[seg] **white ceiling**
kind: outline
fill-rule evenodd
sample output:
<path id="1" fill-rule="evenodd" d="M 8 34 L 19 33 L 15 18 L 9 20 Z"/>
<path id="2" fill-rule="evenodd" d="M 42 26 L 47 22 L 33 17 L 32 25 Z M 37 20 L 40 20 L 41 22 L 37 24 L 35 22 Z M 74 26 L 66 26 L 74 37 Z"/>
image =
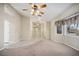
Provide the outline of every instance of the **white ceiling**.
<path id="1" fill-rule="evenodd" d="M 48 20 L 52 20 L 53 19 L 60 14 L 65 10 L 71 6 L 73 4 L 69 3 L 47 3 L 47 7 L 42 10 L 42 11 L 46 12 L 45 13 L 41 18 L 48 21 Z M 31 12 L 31 6 L 27 3 L 12 3 L 11 5 L 14 9 L 15 7 L 15 10 L 19 12 L 21 15 L 28 16 L 33 16 L 29 13 Z M 24 8 L 29 9 L 27 11 L 23 11 L 22 9 L 26 9 Z"/>

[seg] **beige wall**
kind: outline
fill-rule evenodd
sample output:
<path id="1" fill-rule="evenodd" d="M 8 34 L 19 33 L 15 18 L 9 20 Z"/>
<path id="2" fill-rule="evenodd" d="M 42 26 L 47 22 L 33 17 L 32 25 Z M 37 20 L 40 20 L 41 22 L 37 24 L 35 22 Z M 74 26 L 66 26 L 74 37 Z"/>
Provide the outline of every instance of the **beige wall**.
<path id="1" fill-rule="evenodd" d="M 9 31 L 10 37 L 10 44 L 16 43 L 17 42 L 21 40 L 21 16 L 13 9 L 15 8 L 12 8 L 9 4 L 5 4 L 5 8 L 4 6 L 5 10 L 5 17 L 4 22 L 5 20 L 8 21 L 10 24 L 10 33 Z"/>
<path id="2" fill-rule="evenodd" d="M 4 27 L 3 23 L 4 17 L 4 4 L 0 4 L 0 49 L 4 48 L 3 47 L 4 34 L 3 35 L 4 31 L 3 33 Z"/>
<path id="3" fill-rule="evenodd" d="M 22 28 L 22 33 L 21 31 L 22 39 L 20 40 L 24 41 L 29 40 L 31 39 L 30 34 L 31 34 L 30 23 L 30 18 L 28 17 L 22 16 L 22 26 L 21 24 Z"/>
<path id="4" fill-rule="evenodd" d="M 60 20 L 65 17 L 73 14 L 74 13 L 79 12 L 79 4 L 74 4 L 73 6 L 69 8 L 61 14 L 55 19 L 52 20 L 51 25 L 51 39 L 55 41 L 63 43 L 73 47 L 74 48 L 78 50 L 79 50 L 79 36 L 75 37 L 77 36 L 65 36 L 61 34 L 60 36 L 60 34 L 56 34 L 56 29 L 55 22 L 56 20 Z"/>

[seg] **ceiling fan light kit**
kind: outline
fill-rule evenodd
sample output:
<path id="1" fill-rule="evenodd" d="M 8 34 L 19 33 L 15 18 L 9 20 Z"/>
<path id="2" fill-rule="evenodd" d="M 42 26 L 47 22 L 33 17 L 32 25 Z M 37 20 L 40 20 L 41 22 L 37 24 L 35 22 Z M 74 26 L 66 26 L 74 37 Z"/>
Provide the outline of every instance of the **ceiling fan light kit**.
<path id="1" fill-rule="evenodd" d="M 32 15 L 36 15 L 41 16 L 45 13 L 41 11 L 40 10 L 40 9 L 45 8 L 48 6 L 45 4 L 30 4 L 32 8 L 31 13 Z"/>

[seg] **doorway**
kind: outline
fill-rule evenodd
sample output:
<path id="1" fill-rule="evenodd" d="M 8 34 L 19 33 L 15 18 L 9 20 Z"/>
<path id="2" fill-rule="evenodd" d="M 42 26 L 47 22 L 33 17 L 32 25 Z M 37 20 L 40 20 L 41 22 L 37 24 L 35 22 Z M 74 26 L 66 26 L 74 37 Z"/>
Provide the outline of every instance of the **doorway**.
<path id="1" fill-rule="evenodd" d="M 41 23 L 35 22 L 33 22 L 32 25 L 32 38 L 35 39 L 41 39 L 42 37 L 42 32 Z"/>
<path id="2" fill-rule="evenodd" d="M 4 23 L 4 43 L 9 43 L 10 39 L 10 25 L 9 21 L 5 20 Z"/>

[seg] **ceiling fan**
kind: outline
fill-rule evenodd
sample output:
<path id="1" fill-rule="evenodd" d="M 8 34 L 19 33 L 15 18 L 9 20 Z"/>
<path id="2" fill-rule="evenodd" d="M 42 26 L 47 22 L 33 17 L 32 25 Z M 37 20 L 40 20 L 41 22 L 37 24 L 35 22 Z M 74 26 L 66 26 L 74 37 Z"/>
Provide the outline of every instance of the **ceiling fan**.
<path id="1" fill-rule="evenodd" d="M 37 4 L 33 3 L 29 3 L 30 6 L 31 4 L 31 10 L 32 8 L 31 13 L 32 15 L 36 15 L 41 16 L 45 13 L 44 12 L 39 10 L 47 7 L 47 5 L 46 4 L 40 3 Z M 26 11 L 29 10 L 25 8 L 21 10 Z"/>

